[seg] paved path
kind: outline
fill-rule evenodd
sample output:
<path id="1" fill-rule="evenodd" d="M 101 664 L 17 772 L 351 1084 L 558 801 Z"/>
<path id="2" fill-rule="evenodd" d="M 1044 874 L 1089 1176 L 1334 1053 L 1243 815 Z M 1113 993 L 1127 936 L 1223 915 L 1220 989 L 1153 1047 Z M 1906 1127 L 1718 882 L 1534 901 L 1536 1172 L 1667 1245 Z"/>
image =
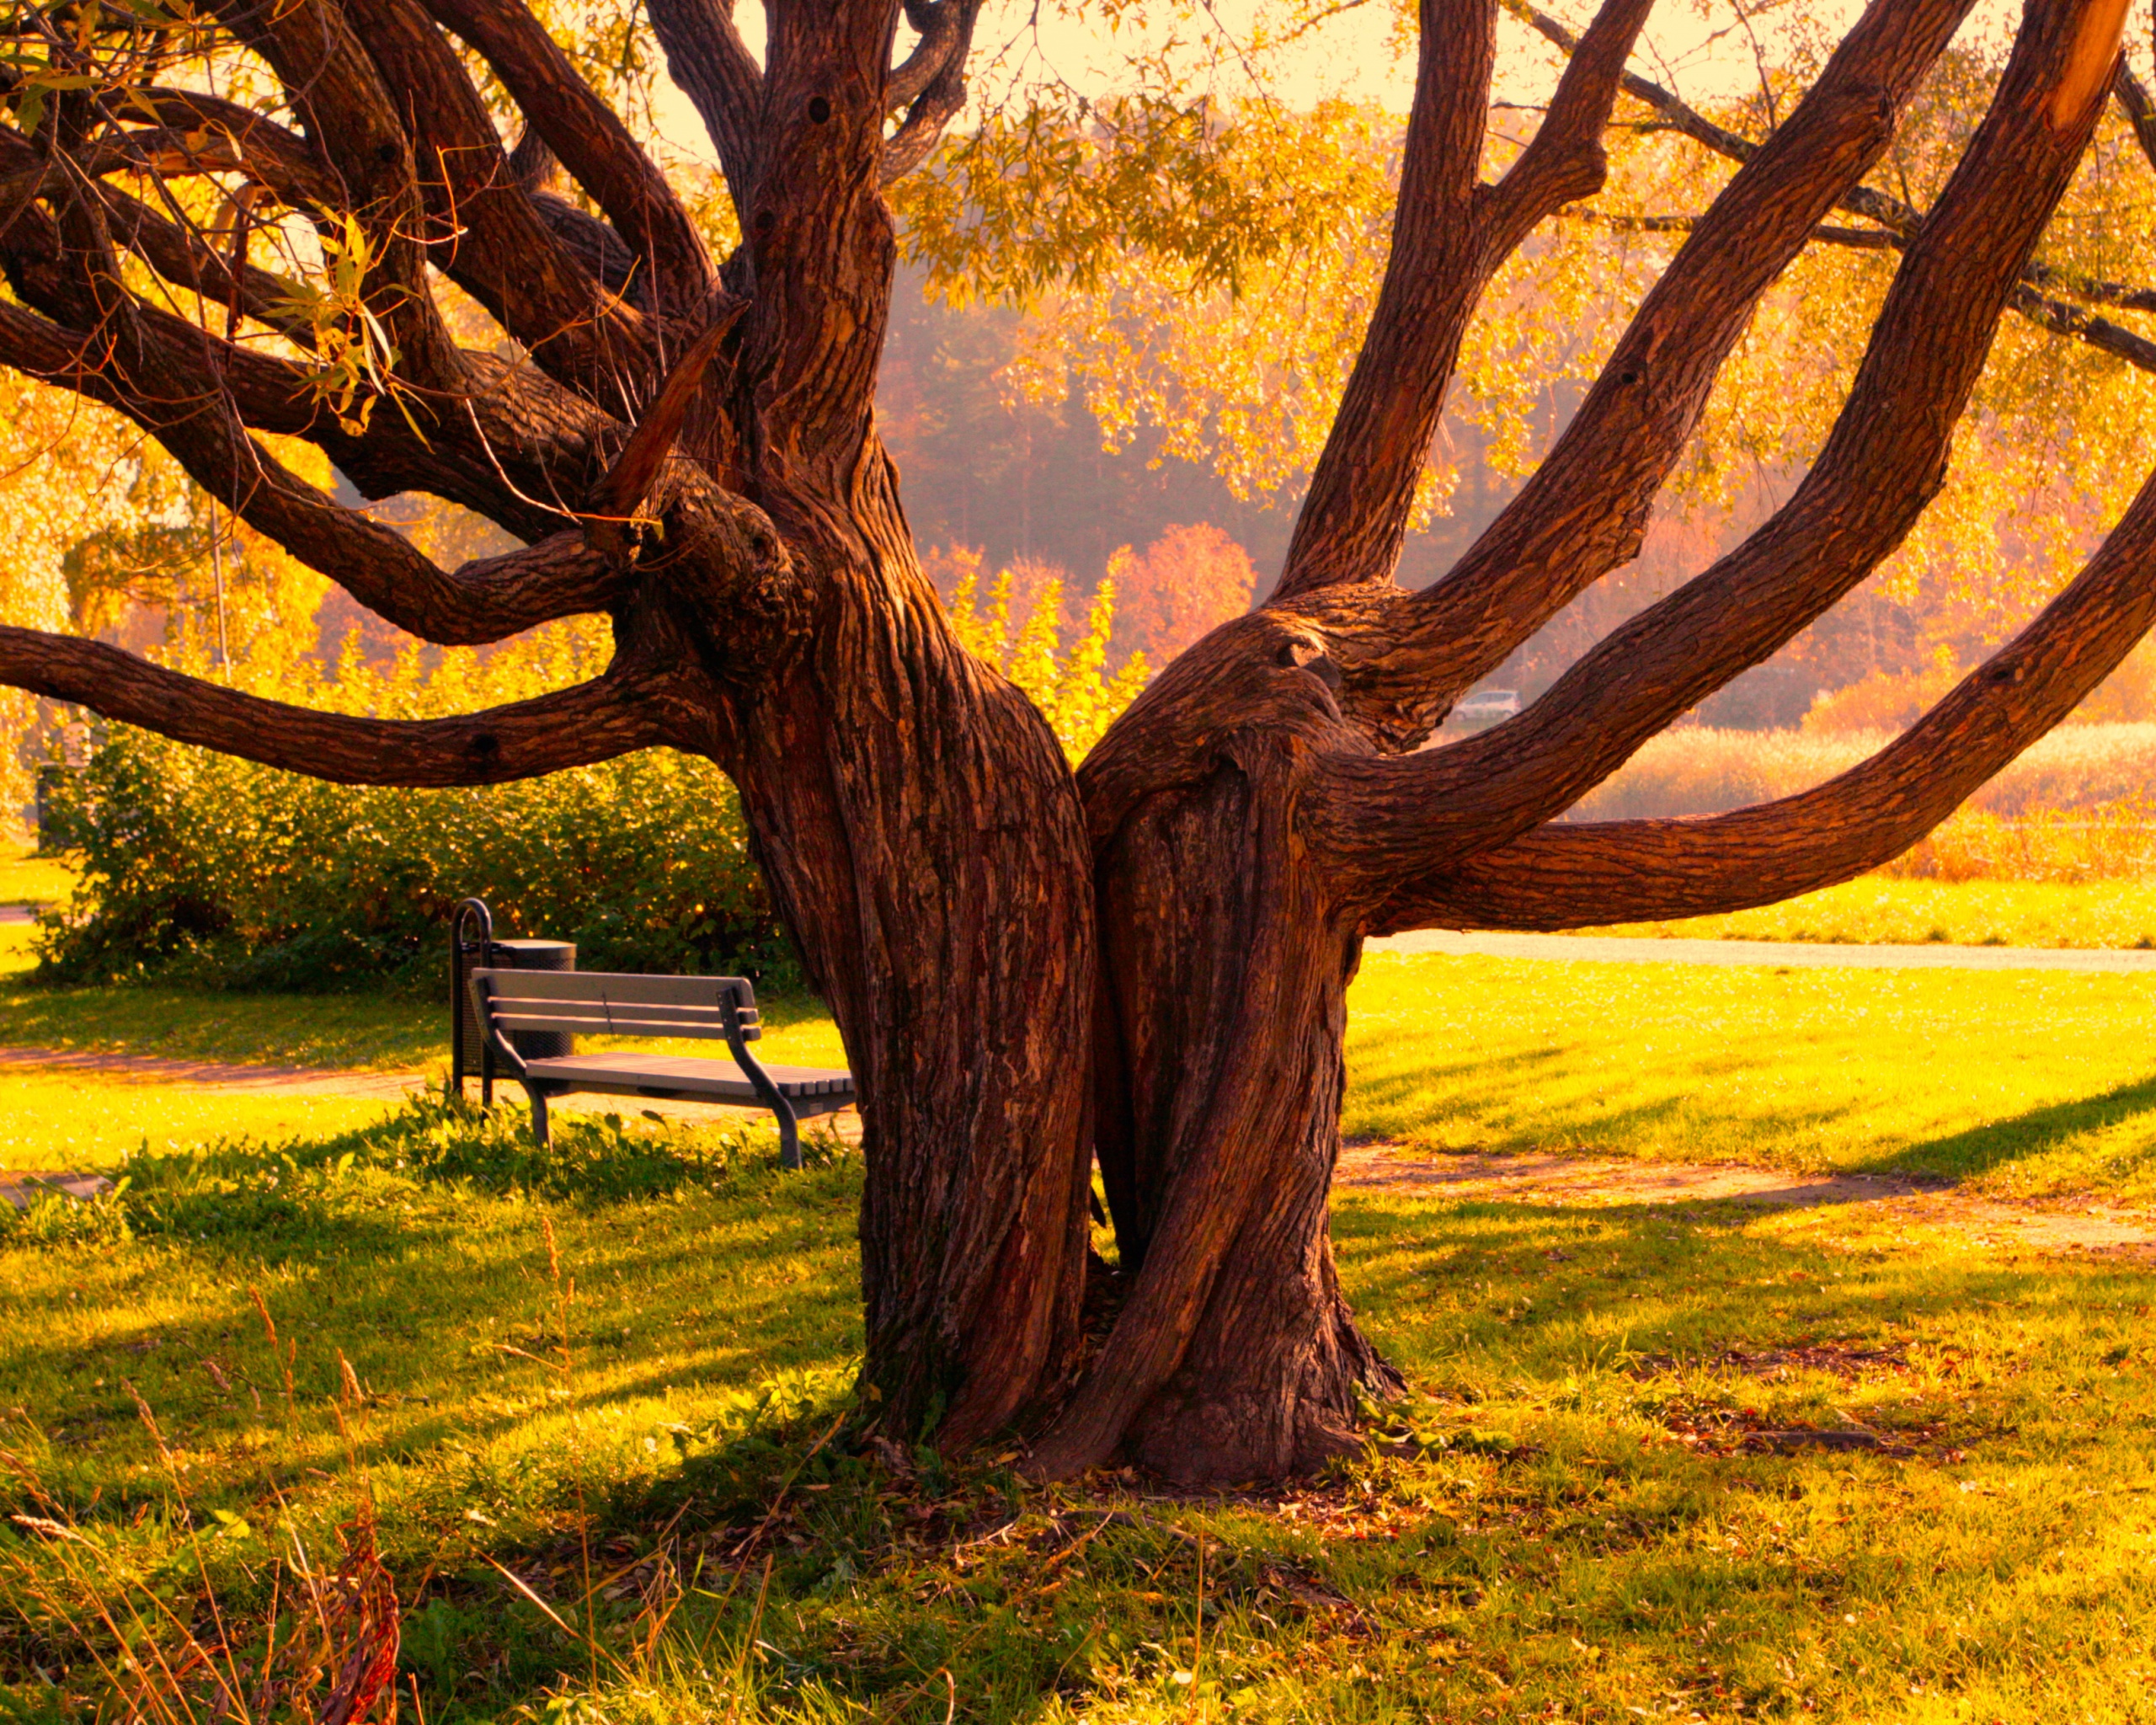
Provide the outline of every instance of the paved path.
<path id="1" fill-rule="evenodd" d="M 1369 951 L 1534 959 L 1839 968 L 2017 969 L 2156 974 L 2156 950 L 1953 946 L 1942 944 L 1879 945 L 1477 932 L 1426 930 L 1374 939 L 1366 943 Z"/>

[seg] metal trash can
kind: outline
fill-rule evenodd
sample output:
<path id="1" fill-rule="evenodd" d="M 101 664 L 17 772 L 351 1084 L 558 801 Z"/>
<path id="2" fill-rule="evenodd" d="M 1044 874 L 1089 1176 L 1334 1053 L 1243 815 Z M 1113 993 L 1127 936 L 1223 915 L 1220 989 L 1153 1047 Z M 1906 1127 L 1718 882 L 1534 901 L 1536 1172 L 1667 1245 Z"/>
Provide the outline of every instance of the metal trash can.
<path id="1" fill-rule="evenodd" d="M 572 942 L 531 939 L 494 940 L 490 912 L 482 900 L 468 899 L 457 905 L 451 921 L 452 1048 L 451 1087 L 462 1097 L 466 1075 L 476 1072 L 481 1080 L 483 1102 L 491 1104 L 494 1064 L 473 1008 L 468 981 L 471 970 L 478 968 L 574 971 L 577 948 Z M 511 1044 L 525 1059 L 561 1058 L 574 1054 L 574 1039 L 572 1033 L 550 1031 L 511 1031 Z"/>

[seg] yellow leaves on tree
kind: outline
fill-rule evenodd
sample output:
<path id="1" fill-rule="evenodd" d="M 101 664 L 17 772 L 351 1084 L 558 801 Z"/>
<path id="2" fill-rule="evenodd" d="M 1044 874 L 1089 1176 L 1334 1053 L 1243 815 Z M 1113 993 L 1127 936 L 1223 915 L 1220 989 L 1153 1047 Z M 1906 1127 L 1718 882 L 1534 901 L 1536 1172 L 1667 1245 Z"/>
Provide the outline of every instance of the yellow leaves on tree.
<path id="1" fill-rule="evenodd" d="M 1042 713 L 1075 765 L 1142 687 L 1150 670 L 1143 654 L 1133 655 L 1113 675 L 1107 669 L 1118 595 L 1113 580 L 1100 582 L 1081 618 L 1064 615 L 1068 573 L 1037 559 L 1022 559 L 1001 569 L 982 590 L 982 551 L 957 545 L 947 551 L 933 547 L 923 560 L 962 642 L 1019 688 Z M 1074 636 L 1067 650 L 1061 644 L 1066 633 Z"/>

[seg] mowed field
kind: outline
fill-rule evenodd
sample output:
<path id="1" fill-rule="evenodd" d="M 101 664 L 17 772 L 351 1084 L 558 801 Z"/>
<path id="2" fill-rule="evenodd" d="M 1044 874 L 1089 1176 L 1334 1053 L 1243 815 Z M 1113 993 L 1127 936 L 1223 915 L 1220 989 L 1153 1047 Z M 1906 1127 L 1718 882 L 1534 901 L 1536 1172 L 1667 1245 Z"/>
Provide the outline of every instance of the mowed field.
<path id="1" fill-rule="evenodd" d="M 1411 1392 L 1370 1415 L 1370 1445 L 1289 1490 L 1179 1494 L 1115 1473 L 1045 1488 L 1021 1477 L 1018 1445 L 951 1465 L 909 1433 L 879 1449 L 860 1436 L 857 1156 L 828 1146 L 802 1176 L 775 1170 L 769 1134 L 681 1130 L 638 1116 L 572 1119 L 542 1157 L 510 1108 L 489 1121 L 439 1104 L 235 1094 L 90 1073 L 0 1072 L 0 1133 L 10 1162 L 99 1167 L 129 1182 L 115 1200 L 40 1210 L 0 1234 L 0 1708 L 24 1719 L 154 1716 L 159 1674 L 221 1637 L 255 1658 L 296 1549 L 334 1562 L 363 1505 L 403 1616 L 398 1676 L 413 1716 L 432 1721 L 1304 1721 L 2156 1719 L 2156 1268 L 2133 1253 L 2042 1257 L 1880 1200 L 1776 1212 L 1732 1203 L 1464 1199 L 1438 1188 L 1343 1190 L 1333 1212 L 1342 1284 Z M 1714 968 L 1372 956 L 1351 993 L 1348 1135 L 1431 1151 L 1530 1151 L 1958 1176 L 1991 1195 L 2132 1206 L 2148 1194 L 2156 978 Z M 443 1056 L 440 1012 L 425 1004 L 29 988 L 17 929 L 0 929 L 19 969 L 0 982 L 0 1044 L 422 1069 Z M 776 1004 L 772 1051 L 829 1059 L 834 1033 L 811 1003 Z"/>

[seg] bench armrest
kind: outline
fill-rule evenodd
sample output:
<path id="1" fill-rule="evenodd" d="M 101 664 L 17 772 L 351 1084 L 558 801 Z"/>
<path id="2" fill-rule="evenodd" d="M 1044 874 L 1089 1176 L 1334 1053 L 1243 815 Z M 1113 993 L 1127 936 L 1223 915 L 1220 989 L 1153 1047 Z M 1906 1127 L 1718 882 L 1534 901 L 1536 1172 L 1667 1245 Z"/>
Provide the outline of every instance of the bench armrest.
<path id="1" fill-rule="evenodd" d="M 491 1003 L 491 992 L 486 978 L 475 973 L 468 980 L 476 1018 L 489 1050 L 518 1081 L 527 1081 L 526 1063 L 505 1034 L 496 1025 Z"/>

